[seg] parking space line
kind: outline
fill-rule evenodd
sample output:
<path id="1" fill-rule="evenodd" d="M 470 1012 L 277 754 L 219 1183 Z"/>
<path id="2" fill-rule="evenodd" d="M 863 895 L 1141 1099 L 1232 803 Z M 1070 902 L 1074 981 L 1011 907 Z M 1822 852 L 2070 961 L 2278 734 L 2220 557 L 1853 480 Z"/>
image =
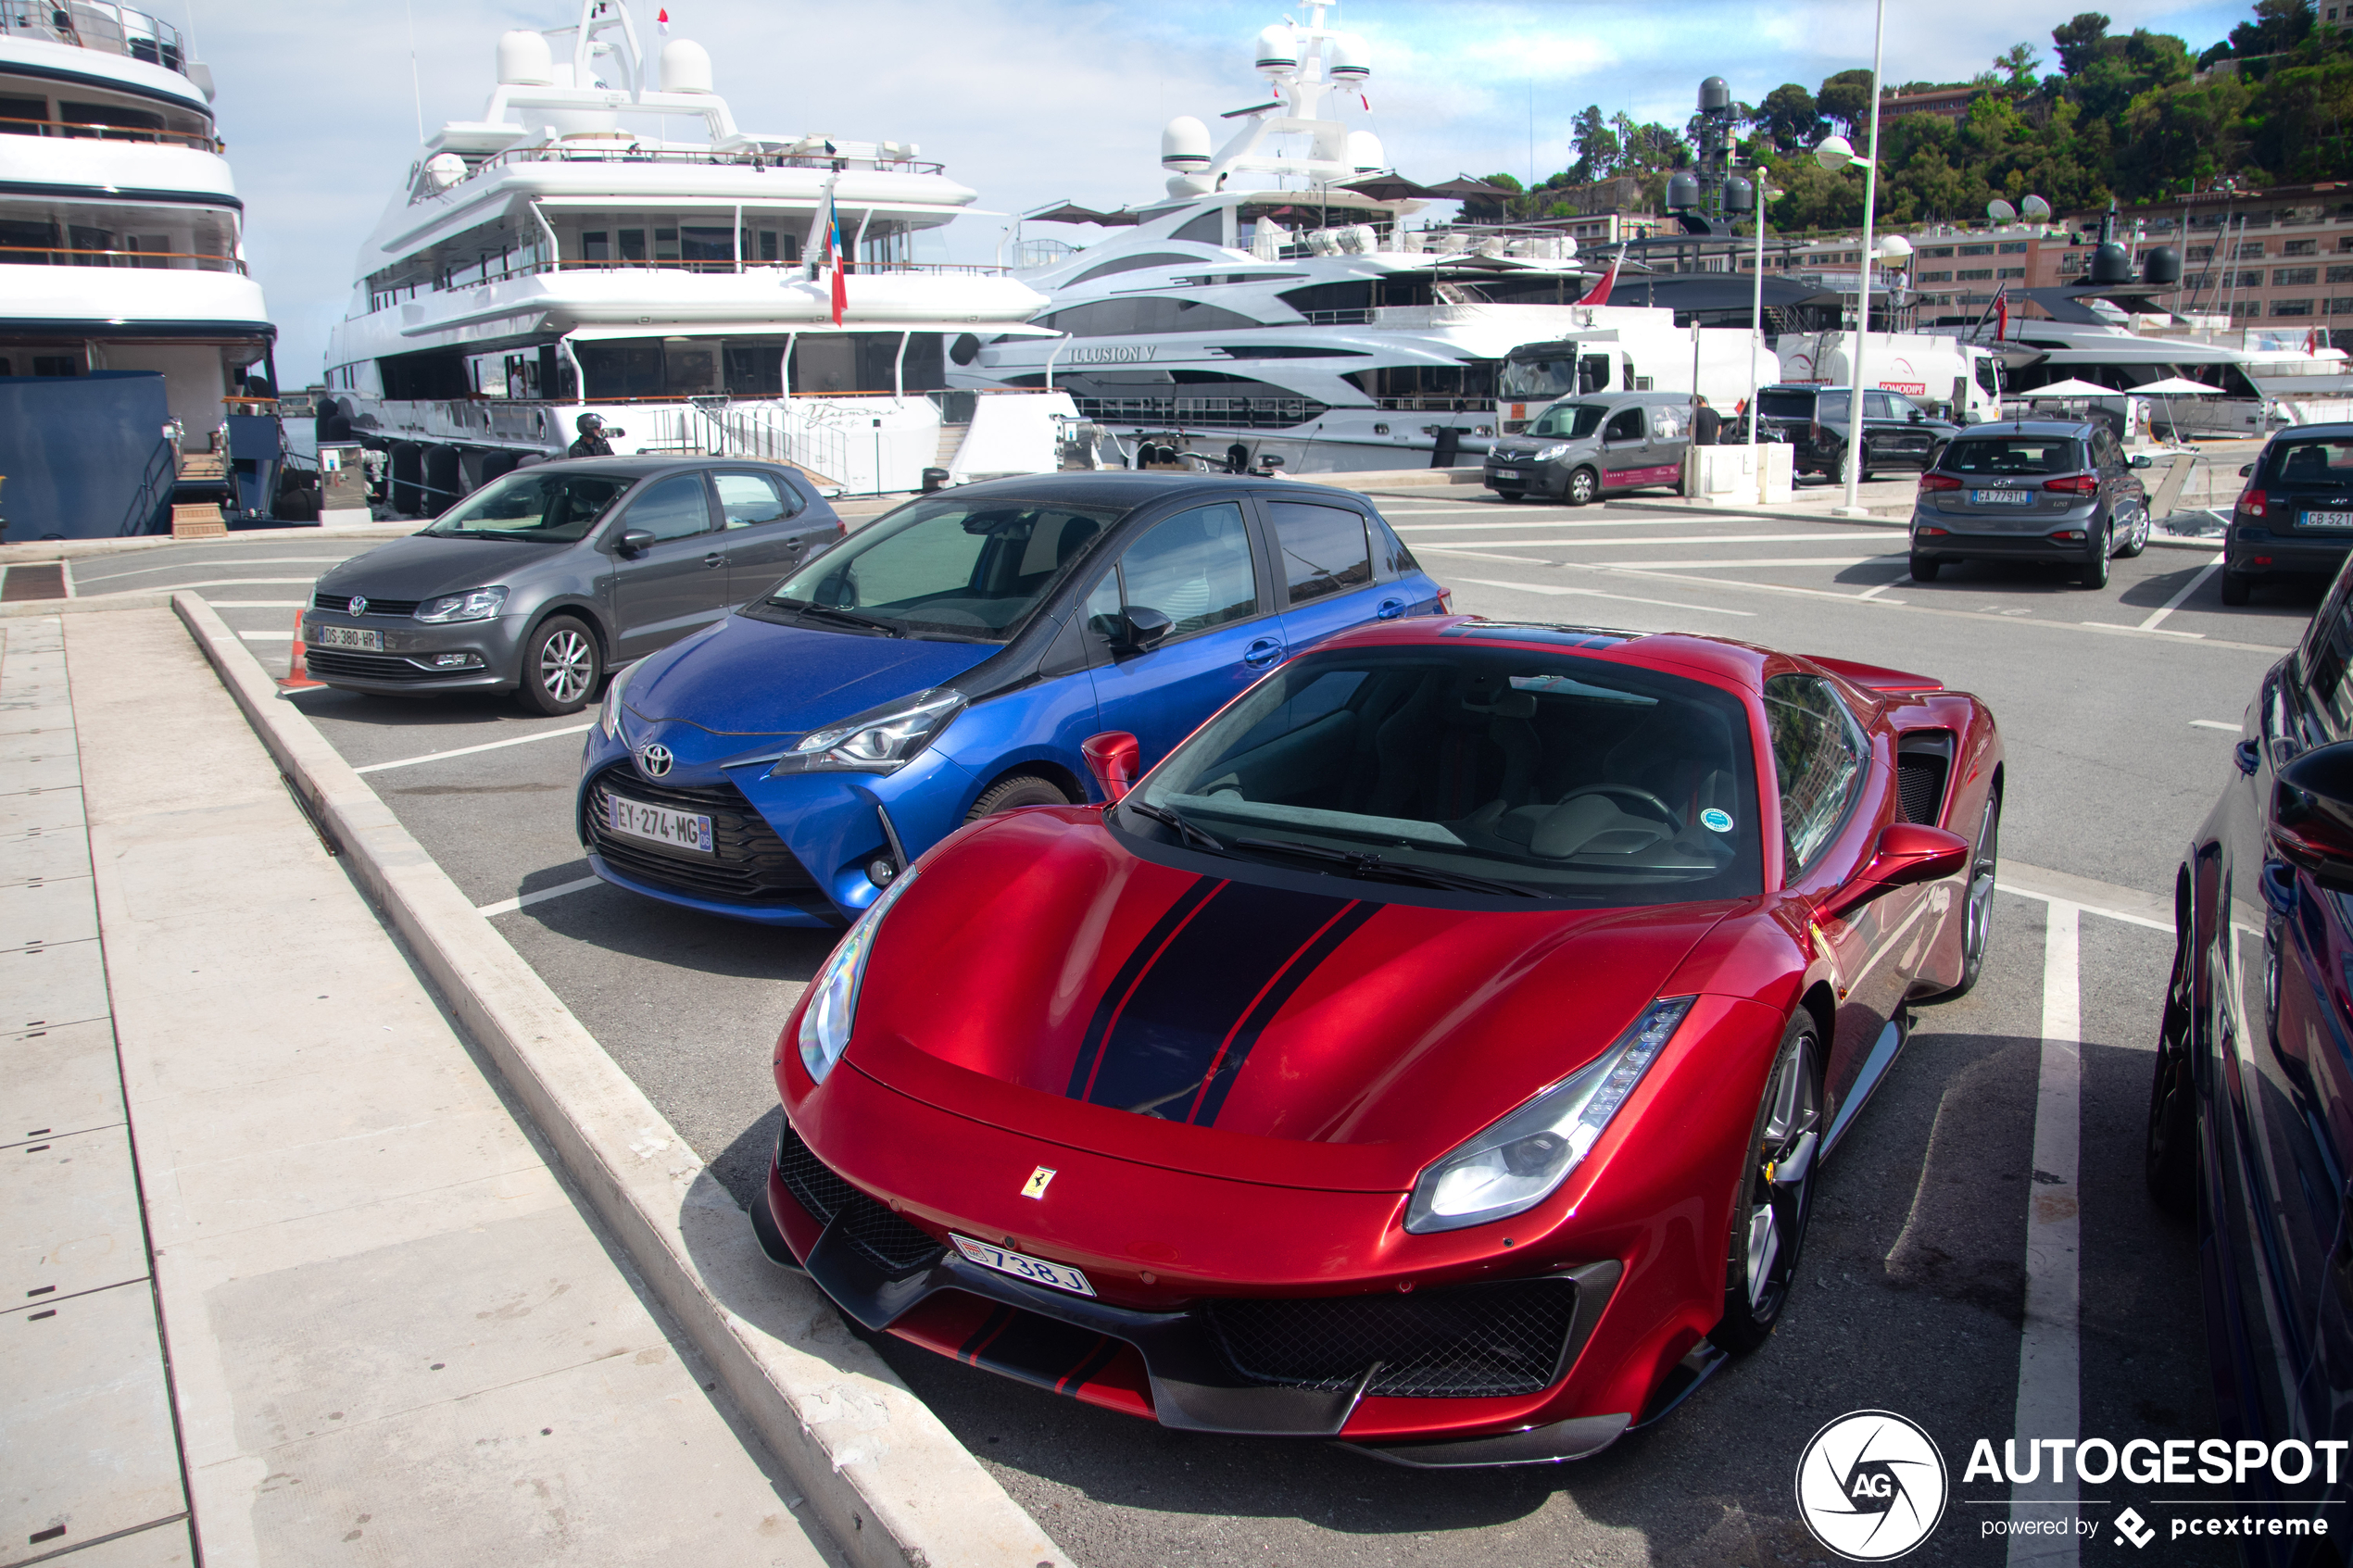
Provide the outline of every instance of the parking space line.
<path id="1" fill-rule="evenodd" d="M 289 631 L 242 631 L 237 633 L 241 640 L 248 642 L 278 642 L 292 643 L 293 632 Z"/>
<path id="2" fill-rule="evenodd" d="M 2138 629 L 2145 632 L 2157 630 L 2163 620 L 2184 602 L 2208 577 L 2221 568 L 2223 558 L 2218 553 L 2216 558 L 2196 574 L 2189 583 L 2139 625 Z"/>
<path id="3" fill-rule="evenodd" d="M 1558 585 L 1458 578 L 1458 582 L 1557 596 L 1583 596 L 1676 608 L 1698 612 L 1753 618 L 1755 612 L 1635 596 Z"/>
<path id="4" fill-rule="evenodd" d="M 1634 546 L 1712 545 L 1784 543 L 1831 543 L 1851 549 L 1854 542 L 1851 535 L 1814 533 L 1754 534 L 1728 533 L 1724 534 L 1671 537 L 1575 538 L 1540 539 L 1469 539 L 1450 542 L 1460 547 L 1503 547 L 1522 548 L 1550 546 L 1575 548 Z"/>
<path id="5" fill-rule="evenodd" d="M 274 601 L 231 601 L 208 600 L 215 610 L 303 608 L 308 608 L 308 601 L 302 600 Z"/>
<path id="6" fill-rule="evenodd" d="M 1605 567 L 1629 571 L 1718 569 L 1734 569 L 1751 567 L 1821 566 L 1852 566 L 1883 560 L 1906 558 L 1899 553 L 1816 558 L 1735 558 L 1646 561 L 1641 560 L 1595 563 Z"/>
<path id="7" fill-rule="evenodd" d="M 1907 571 L 1906 574 L 1865 592 L 1856 596 L 1861 599 L 1869 600 L 1876 600 L 1890 588 L 1905 585 L 1914 581 Z M 1906 602 L 1888 600 L 1883 602 L 1901 605 Z"/>
<path id="8" fill-rule="evenodd" d="M 522 895 L 517 897 L 478 907 L 476 912 L 486 919 L 512 912 L 538 903 L 603 885 L 601 879 L 592 876 Z"/>
<path id="9" fill-rule="evenodd" d="M 2080 914 L 2089 914 L 2172 935 L 2174 927 L 2168 922 L 2112 908 L 2082 903 L 2052 894 L 2020 886 L 1997 876 L 1997 887 L 2001 891 L 2052 905 L 2072 909 Z"/>
<path id="10" fill-rule="evenodd" d="M 1592 530 L 1620 528 L 1689 528 L 1703 525 L 1704 521 L 1681 514 L 1654 518 L 1604 517 L 1595 518 L 1561 518 L 1544 521 L 1517 521 L 1491 520 L 1474 522 L 1401 524 L 1396 530 L 1401 533 L 1495 532 L 1516 530 Z M 1825 524 L 1810 533 L 1790 537 L 1840 538 L 1851 543 L 1855 536 L 1851 528 Z M 1732 533 L 1709 536 L 1723 538 L 1750 536 Z"/>
<path id="11" fill-rule="evenodd" d="M 2048 903 L 2040 1060 L 2031 1173 L 2025 1297 L 2016 1400 L 2015 1433 L 2020 1453 L 2033 1453 L 2036 1441 L 2075 1439 L 2081 1424 L 2080 1344 L 2081 1227 L 2078 1177 L 2081 1134 L 2080 910 L 2073 905 L 2055 898 Z M 2071 1568 L 2081 1558 L 2073 1531 L 2064 1536 L 2011 1536 L 2007 1561 L 2013 1567 Z M 2012 1515 L 2021 1504 L 2073 1506 L 2079 1491 L 2070 1468 L 2068 1479 L 2012 1483 Z"/>
<path id="12" fill-rule="evenodd" d="M 69 557 L 60 559 L 61 574 L 65 595 L 69 598 L 78 596 L 78 591 L 72 560 Z"/>
<path id="13" fill-rule="evenodd" d="M 2206 633 L 2169 630 L 2162 628 L 2148 628 L 2097 621 L 2083 621 L 2077 623 L 2091 630 L 2134 634 L 2151 634 L 2167 637 L 2193 640 L 2206 640 Z"/>
<path id="14" fill-rule="evenodd" d="M 2232 734 L 2239 734 L 2244 727 L 2243 723 L 2227 721 L 2197 720 L 2188 721 L 2191 727 L 2220 731 Z"/>
<path id="15" fill-rule="evenodd" d="M 594 723 L 583 723 L 497 741 L 358 767 L 353 771 L 361 775 L 489 751 L 551 738 L 581 734 L 596 727 Z"/>

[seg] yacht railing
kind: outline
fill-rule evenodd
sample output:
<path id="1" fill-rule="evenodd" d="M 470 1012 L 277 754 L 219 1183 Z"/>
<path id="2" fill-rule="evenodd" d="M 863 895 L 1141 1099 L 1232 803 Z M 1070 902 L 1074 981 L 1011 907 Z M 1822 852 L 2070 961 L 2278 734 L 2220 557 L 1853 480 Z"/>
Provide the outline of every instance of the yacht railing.
<path id="1" fill-rule="evenodd" d="M 0 0 L 0 33 L 77 46 L 138 59 L 185 74 L 185 52 L 179 31 L 146 12 L 100 0 Z"/>
<path id="2" fill-rule="evenodd" d="M 648 433 L 639 441 L 639 451 L 747 458 L 790 464 L 826 479 L 838 481 L 849 471 L 849 427 L 843 410 L 820 403 L 780 400 L 737 403 L 720 398 L 695 398 L 686 404 L 647 408 L 632 420 L 644 419 Z"/>
<path id="3" fill-rule="evenodd" d="M 471 264 L 437 277 L 371 288 L 371 310 L 380 310 L 421 295 L 464 290 L 535 275 L 588 272 L 685 272 L 709 274 L 740 274 L 754 270 L 800 270 L 806 262 L 749 258 L 734 259 L 585 260 L 573 259 L 523 263 L 477 273 Z M 1012 270 L 987 263 L 858 262 L 845 270 L 852 276 L 895 275 L 905 276 L 975 277 L 1009 276 Z"/>
<path id="4" fill-rule="evenodd" d="M 216 271 L 246 275 L 245 263 L 233 257 L 209 254 L 118 249 L 99 249 L 39 246 L 0 245 L 0 265 L 53 265 L 127 267 L 163 270 Z"/>
<path id="5" fill-rule="evenodd" d="M 1317 400 L 1302 398 L 1175 397 L 1073 397 L 1080 416 L 1103 423 L 1132 425 L 1200 424 L 1256 429 L 1287 429 L 1323 416 L 1329 408 Z"/>
<path id="6" fill-rule="evenodd" d="M 188 146 L 203 151 L 218 153 L 226 150 L 223 143 L 208 134 L 96 122 L 82 122 L 0 117 L 0 134 L 59 136 L 73 139 L 96 139 L 125 142 L 142 142 Z"/>
<path id="7" fill-rule="evenodd" d="M 787 168 L 834 169 L 854 166 L 887 171 L 937 175 L 945 173 L 943 162 L 884 157 L 862 157 L 825 153 L 805 154 L 761 150 L 716 151 L 707 147 L 688 147 L 589 145 L 560 142 L 510 149 L 485 157 L 469 169 L 469 177 L 505 166 L 545 162 L 728 166 L 758 169 Z"/>

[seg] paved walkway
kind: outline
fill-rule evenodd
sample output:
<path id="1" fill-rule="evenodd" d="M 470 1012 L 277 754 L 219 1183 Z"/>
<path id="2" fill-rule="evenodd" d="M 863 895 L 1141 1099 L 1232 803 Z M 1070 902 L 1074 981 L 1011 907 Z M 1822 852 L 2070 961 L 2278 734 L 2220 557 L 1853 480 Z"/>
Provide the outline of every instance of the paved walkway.
<path id="1" fill-rule="evenodd" d="M 308 1563 L 331 1558 L 409 1563 L 735 1563 L 814 1568 L 835 1558 L 761 1448 L 706 1390 L 711 1379 L 654 1313 L 293 802 L 255 737 L 169 611 L 0 621 L 0 1566 L 57 1560 L 78 1568 Z"/>

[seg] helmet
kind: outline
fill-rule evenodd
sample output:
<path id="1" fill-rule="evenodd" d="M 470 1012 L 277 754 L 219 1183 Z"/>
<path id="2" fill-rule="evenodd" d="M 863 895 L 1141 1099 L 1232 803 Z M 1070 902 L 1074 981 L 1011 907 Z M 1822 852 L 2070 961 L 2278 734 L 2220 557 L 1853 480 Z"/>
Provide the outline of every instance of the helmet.
<path id="1" fill-rule="evenodd" d="M 583 435 L 591 434 L 602 429 L 604 422 L 599 415 L 593 412 L 585 412 L 577 417 L 575 423 L 576 429 Z"/>

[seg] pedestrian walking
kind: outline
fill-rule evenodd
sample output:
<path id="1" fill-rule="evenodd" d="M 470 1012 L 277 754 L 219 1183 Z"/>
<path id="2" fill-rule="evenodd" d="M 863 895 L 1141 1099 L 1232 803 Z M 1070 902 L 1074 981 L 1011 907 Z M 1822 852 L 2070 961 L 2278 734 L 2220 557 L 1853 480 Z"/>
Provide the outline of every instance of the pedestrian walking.
<path id="1" fill-rule="evenodd" d="M 1695 445 L 1713 445 L 1718 444 L 1723 421 L 1704 395 L 1694 395 L 1695 410 L 1692 422 L 1692 439 Z"/>

